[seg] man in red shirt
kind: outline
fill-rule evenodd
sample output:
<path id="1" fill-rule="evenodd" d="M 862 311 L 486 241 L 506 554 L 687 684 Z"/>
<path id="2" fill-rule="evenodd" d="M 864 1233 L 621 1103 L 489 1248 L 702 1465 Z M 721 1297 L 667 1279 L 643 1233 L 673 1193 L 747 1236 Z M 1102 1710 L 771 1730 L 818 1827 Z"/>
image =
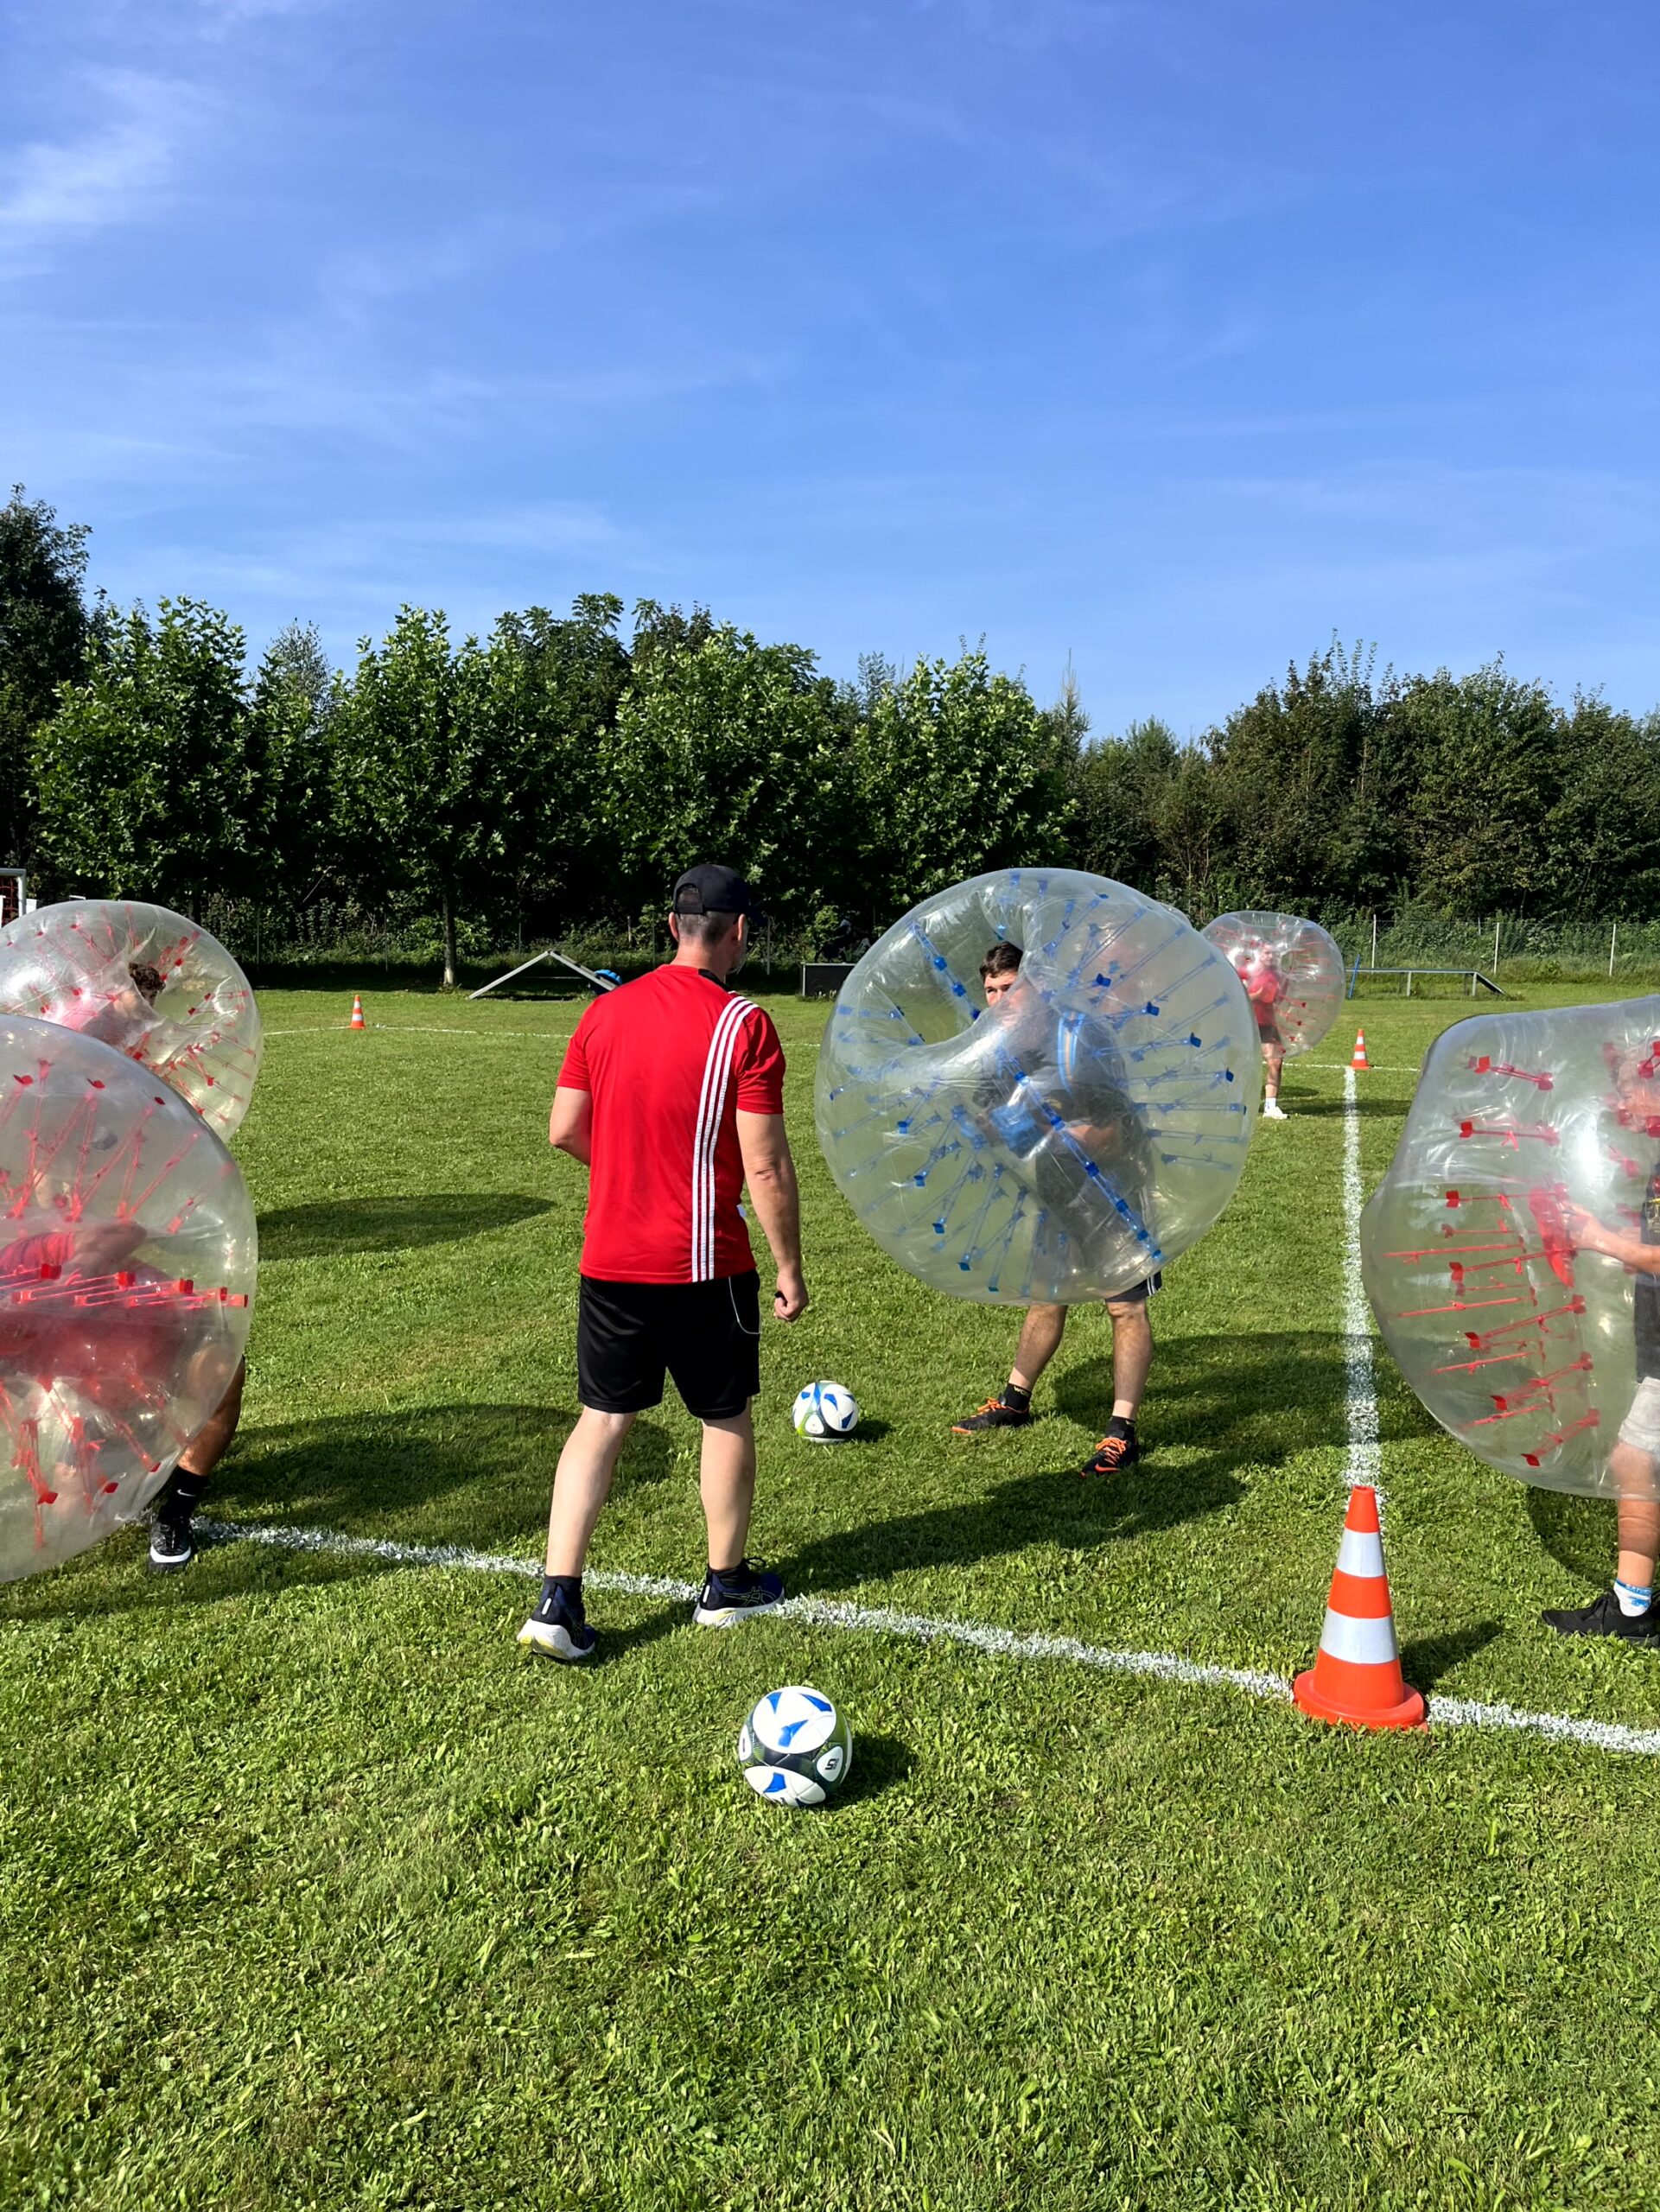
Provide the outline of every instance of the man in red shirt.
<path id="1" fill-rule="evenodd" d="M 753 1567 L 745 1554 L 756 1474 L 750 1401 L 759 1389 L 760 1283 L 739 1199 L 745 1185 L 776 1263 L 775 1317 L 792 1323 L 805 1307 L 795 1173 L 783 1122 L 784 1053 L 768 1014 L 728 988 L 747 954 L 752 902 L 745 880 L 728 868 L 709 865 L 690 869 L 677 882 L 669 925 L 677 948 L 672 962 L 595 1000 L 579 1023 L 560 1073 L 550 1122 L 550 1142 L 589 1168 L 578 1327 L 579 1418 L 562 1452 L 554 1482 L 544 1591 L 518 1641 L 565 1662 L 588 1660 L 596 1643 L 582 1607 L 582 1577 L 588 1545 L 624 1440 L 638 1414 L 662 1402 L 665 1371 L 702 1427 L 701 1492 L 709 1533 L 709 1571 L 693 1613 L 697 1624 L 722 1628 L 780 1601 L 781 1579 Z"/>

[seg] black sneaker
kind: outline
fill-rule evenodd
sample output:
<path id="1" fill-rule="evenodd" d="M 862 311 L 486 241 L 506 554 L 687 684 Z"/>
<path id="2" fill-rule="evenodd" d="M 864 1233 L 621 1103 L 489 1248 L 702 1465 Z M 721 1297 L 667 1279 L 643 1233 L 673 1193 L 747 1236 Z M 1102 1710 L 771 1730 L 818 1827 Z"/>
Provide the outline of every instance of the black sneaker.
<path id="1" fill-rule="evenodd" d="M 594 1657 L 597 1641 L 595 1630 L 587 1624 L 582 1593 L 555 1591 L 537 1606 L 518 1632 L 517 1643 L 566 1663 L 580 1663 Z"/>
<path id="2" fill-rule="evenodd" d="M 152 1522 L 148 1564 L 157 1572 L 173 1572 L 189 1567 L 198 1552 L 191 1516 L 176 1511 L 157 1516 Z"/>
<path id="3" fill-rule="evenodd" d="M 1141 1455 L 1135 1427 L 1131 1425 L 1123 1434 L 1110 1431 L 1079 1471 L 1080 1478 L 1107 1477 L 1125 1471 L 1136 1464 Z"/>
<path id="4" fill-rule="evenodd" d="M 1547 1610 L 1540 1616 L 1544 1624 L 1563 1636 L 1609 1637 L 1646 1648 L 1660 1647 L 1660 1605 L 1651 1601 L 1644 1612 L 1629 1617 L 1621 1611 L 1616 1592 L 1611 1588 L 1589 1605 L 1579 1609 Z"/>
<path id="5" fill-rule="evenodd" d="M 953 1424 L 951 1433 L 959 1435 L 977 1435 L 995 1428 L 1024 1427 L 1031 1418 L 1030 1408 L 1011 1406 L 1000 1396 L 987 1401 L 972 1414 Z"/>
<path id="6" fill-rule="evenodd" d="M 785 1596 L 782 1578 L 775 1573 L 759 1570 L 747 1559 L 742 1559 L 735 1568 L 721 1574 L 709 1569 L 694 1610 L 694 1624 L 703 1627 L 725 1628 L 777 1606 Z"/>

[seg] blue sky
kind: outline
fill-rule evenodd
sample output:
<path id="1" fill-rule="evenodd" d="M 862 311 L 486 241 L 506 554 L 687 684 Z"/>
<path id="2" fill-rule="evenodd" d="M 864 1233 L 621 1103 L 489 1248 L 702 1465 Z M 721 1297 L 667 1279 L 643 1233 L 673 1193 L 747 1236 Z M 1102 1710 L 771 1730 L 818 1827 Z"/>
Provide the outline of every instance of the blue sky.
<path id="1" fill-rule="evenodd" d="M 1153 712 L 1194 732 L 1338 631 L 1405 669 L 1487 659 L 1644 709 L 1660 702 L 1660 510 L 1656 499 L 1660 19 L 1650 5 L 1187 0 L 590 0 L 583 6 L 398 0 L 7 0 L 0 26 L 0 466 L 94 531 L 93 577 L 121 599 L 188 592 L 227 606 L 258 644 L 291 615 L 316 619 L 338 658 L 408 599 L 446 607 L 459 627 L 591 588 L 710 604 L 719 617 L 811 645 L 839 674 L 863 651 L 951 652 L 965 633 L 1051 697 L 1069 652 L 1097 730 Z"/>

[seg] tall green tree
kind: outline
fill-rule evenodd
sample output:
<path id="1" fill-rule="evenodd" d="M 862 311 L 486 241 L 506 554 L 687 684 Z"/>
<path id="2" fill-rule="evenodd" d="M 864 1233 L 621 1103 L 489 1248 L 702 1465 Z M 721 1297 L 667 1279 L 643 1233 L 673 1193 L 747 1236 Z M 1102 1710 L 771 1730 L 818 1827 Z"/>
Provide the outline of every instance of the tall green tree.
<path id="1" fill-rule="evenodd" d="M 916 899 L 951 883 L 1002 865 L 1037 865 L 1064 857 L 1071 813 L 1061 747 L 1021 682 L 990 670 L 983 649 L 974 648 L 953 661 L 919 659 L 909 673 L 878 690 L 860 734 L 858 763 L 862 820 L 866 838 L 861 917 L 871 929 L 881 927 Z"/>
<path id="2" fill-rule="evenodd" d="M 1161 896 L 1174 896 L 1174 880 L 1184 873 L 1170 847 L 1173 789 L 1183 767 L 1182 753 L 1173 730 L 1156 717 L 1132 722 L 1121 737 L 1109 736 L 1084 749 L 1067 770 L 1067 785 L 1073 808 L 1067 837 L 1072 855 L 1084 869 Z"/>
<path id="3" fill-rule="evenodd" d="M 1358 650 L 1347 655 L 1335 644 L 1229 716 L 1209 741 L 1214 791 L 1231 874 L 1252 903 L 1276 907 L 1294 902 L 1318 906 L 1352 893 L 1351 822 L 1357 806 L 1370 806 L 1377 779 L 1369 742 L 1376 717 L 1369 660 Z M 1366 866 L 1377 865 L 1368 847 Z"/>
<path id="4" fill-rule="evenodd" d="M 340 697 L 335 680 L 315 626 L 296 621 L 277 632 L 263 658 L 253 686 L 249 726 L 249 755 L 254 779 L 263 893 L 293 912 L 304 912 L 323 888 L 338 862 L 337 805 L 334 787 L 332 724 Z"/>
<path id="5" fill-rule="evenodd" d="M 1544 685 L 1516 679 L 1498 662 L 1463 677 L 1444 671 L 1403 684 L 1391 715 L 1397 741 L 1409 748 L 1414 772 L 1407 809 L 1415 850 L 1412 879 L 1415 894 L 1451 915 L 1542 913 L 1551 903 L 1553 870 L 1546 827 L 1561 796 L 1564 770 L 1561 719 Z"/>
<path id="6" fill-rule="evenodd" d="M 31 857 L 35 812 L 32 758 L 35 733 L 54 711 L 59 686 L 80 676 L 88 638 L 89 620 L 84 596 L 88 525 L 59 524 L 54 509 L 43 501 L 29 502 L 18 484 L 0 512 L 0 864 L 26 864 Z"/>
<path id="7" fill-rule="evenodd" d="M 340 818 L 364 877 L 430 899 L 441 920 L 444 987 L 454 988 L 457 979 L 457 917 L 462 902 L 486 897 L 506 861 L 518 763 L 516 747 L 501 740 L 500 670 L 472 637 L 453 650 L 443 612 L 406 606 L 380 645 L 362 639 L 355 674 L 331 726 Z"/>
<path id="8" fill-rule="evenodd" d="M 631 656 L 618 635 L 623 601 L 609 594 L 579 595 L 565 618 L 539 607 L 501 616 L 489 643 L 496 741 L 512 764 L 512 793 L 506 825 L 504 882 L 511 883 L 519 915 L 530 906 L 568 919 L 606 911 L 616 899 L 615 861 L 599 828 L 601 761 L 631 678 Z"/>
<path id="9" fill-rule="evenodd" d="M 664 904 L 677 873 L 699 860 L 722 860 L 747 874 L 764 906 L 787 926 L 799 926 L 829 899 L 843 896 L 853 847 L 849 720 L 836 685 L 816 673 L 813 655 L 796 645 L 759 644 L 754 636 L 722 624 L 696 640 L 635 656 L 633 681 L 601 755 L 603 815 L 608 849 L 616 855 L 624 912 Z"/>
<path id="10" fill-rule="evenodd" d="M 199 601 L 162 600 L 154 621 L 141 606 L 110 621 L 81 682 L 62 688 L 56 711 L 40 730 L 35 742 L 39 846 L 68 885 L 95 893 L 145 897 L 195 913 L 207 895 L 245 888 L 249 853 L 256 839 L 254 776 L 249 749 L 244 635 L 225 613 Z"/>

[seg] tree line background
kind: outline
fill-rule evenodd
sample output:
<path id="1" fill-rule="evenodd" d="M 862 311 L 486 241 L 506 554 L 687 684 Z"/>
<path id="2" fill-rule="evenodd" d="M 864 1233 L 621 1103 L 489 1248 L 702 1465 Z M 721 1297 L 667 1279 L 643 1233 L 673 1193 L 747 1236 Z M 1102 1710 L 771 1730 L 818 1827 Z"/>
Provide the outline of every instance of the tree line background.
<path id="1" fill-rule="evenodd" d="M 707 612 L 584 594 L 565 612 L 504 613 L 487 638 L 454 637 L 442 611 L 410 607 L 345 670 L 331 667 L 314 627 L 292 624 L 253 662 L 242 632 L 222 611 L 186 597 L 124 609 L 86 594 L 87 531 L 17 489 L 0 512 L 0 861 L 26 865 L 42 899 L 77 893 L 144 896 L 198 915 L 260 962 L 349 953 L 460 961 L 556 938 L 570 949 L 649 959 L 672 877 L 694 858 L 719 856 L 745 869 L 771 914 L 779 956 L 846 951 L 929 891 L 1000 864 L 1067 863 L 1131 883 L 1203 920 L 1251 905 L 1313 914 L 1358 951 L 1380 918 L 1380 957 L 1468 958 L 1499 929 L 1504 954 L 1590 953 L 1618 918 L 1627 957 L 1660 956 L 1660 714 L 1635 718 L 1584 692 L 1568 705 L 1496 662 L 1469 674 L 1401 675 L 1333 642 L 1189 743 L 1156 718 L 1096 734 L 1069 674 L 1049 705 L 974 648 L 902 669 L 870 655 L 851 683 L 822 675 L 805 645 L 762 642 Z"/>

